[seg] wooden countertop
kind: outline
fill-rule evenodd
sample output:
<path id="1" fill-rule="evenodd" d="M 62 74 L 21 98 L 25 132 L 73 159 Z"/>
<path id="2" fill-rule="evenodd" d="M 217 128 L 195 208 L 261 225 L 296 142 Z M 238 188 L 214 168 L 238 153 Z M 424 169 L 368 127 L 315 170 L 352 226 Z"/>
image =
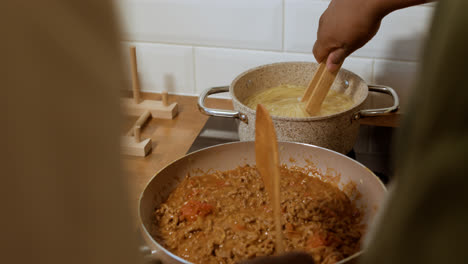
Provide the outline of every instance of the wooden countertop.
<path id="1" fill-rule="evenodd" d="M 131 208 L 134 219 L 137 219 L 137 213 L 138 200 L 140 195 L 148 181 L 161 169 L 177 158 L 184 156 L 203 127 L 209 117 L 200 113 L 197 108 L 197 97 L 169 95 L 169 103 L 176 101 L 179 107 L 179 113 L 173 120 L 155 119 L 150 119 L 144 127 L 142 131 L 142 138 L 152 138 L 152 150 L 148 156 L 143 158 L 141 157 L 123 156 L 123 163 L 126 173 L 128 179 L 127 184 L 131 201 Z M 398 126 L 400 116 L 398 113 L 382 117 L 362 119 L 361 123 L 366 125 L 389 126 L 393 127 Z M 206 103 L 208 107 L 224 109 L 233 109 L 232 104 L 230 100 L 209 98 Z M 124 131 L 129 129 L 136 119 L 127 117 L 124 123 Z M 142 93 L 143 99 L 161 99 L 159 94 Z"/>

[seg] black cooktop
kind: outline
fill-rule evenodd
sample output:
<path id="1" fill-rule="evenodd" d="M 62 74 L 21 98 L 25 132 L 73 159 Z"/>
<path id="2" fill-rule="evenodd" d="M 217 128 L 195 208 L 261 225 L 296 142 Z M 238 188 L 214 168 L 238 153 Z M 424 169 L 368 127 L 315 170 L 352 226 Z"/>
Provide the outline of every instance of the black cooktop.
<path id="1" fill-rule="evenodd" d="M 395 132 L 395 128 L 384 127 L 366 126 L 362 125 L 360 128 L 359 137 L 353 149 L 347 156 L 356 160 L 370 169 L 386 184 L 392 178 L 393 172 L 393 168 L 391 160 L 391 146 Z M 231 142 L 239 141 L 237 129 L 238 125 L 238 121 L 230 118 L 210 117 L 195 140 L 187 153 L 215 145 Z"/>

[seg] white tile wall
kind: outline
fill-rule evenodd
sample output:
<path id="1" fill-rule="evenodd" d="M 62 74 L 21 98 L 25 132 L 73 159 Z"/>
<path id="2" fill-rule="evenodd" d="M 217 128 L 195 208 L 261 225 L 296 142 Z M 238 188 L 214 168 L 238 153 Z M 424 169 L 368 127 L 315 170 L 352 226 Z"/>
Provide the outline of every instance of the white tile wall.
<path id="1" fill-rule="evenodd" d="M 137 65 L 141 90 L 147 92 L 159 92 L 166 88 L 169 93 L 188 94 L 195 94 L 194 86 L 193 47 L 147 43 L 136 43 L 122 42 L 123 57 L 125 65 L 125 73 L 124 80 L 129 88 L 131 87 L 131 79 L 129 59 L 129 45 L 136 45 Z"/>
<path id="2" fill-rule="evenodd" d="M 328 6 L 328 1 L 290 0 L 285 0 L 284 40 L 284 47 L 286 51 L 295 52 L 304 52 L 311 53 L 313 45 L 315 41 L 320 18 L 321 14 L 325 11 Z"/>
<path id="3" fill-rule="evenodd" d="M 420 7 L 418 6 L 396 11 L 384 18 L 378 33 L 372 40 L 361 49 L 354 55 L 401 60 L 419 60 L 421 52 L 430 24 L 433 8 L 429 7 Z"/>
<path id="4" fill-rule="evenodd" d="M 424 42 L 425 36 L 429 26 L 433 10 L 432 6 L 419 6 L 396 11 L 384 18 L 378 33 L 374 38 L 363 47 L 355 52 L 354 55 L 375 58 L 384 58 L 402 60 L 418 60 L 419 58 L 421 47 Z M 328 6 L 328 2 L 321 1 L 299 0 L 285 0 L 285 35 L 284 43 L 286 51 L 297 52 L 310 52 L 316 39 L 319 18 Z"/>
<path id="5" fill-rule="evenodd" d="M 189 44 L 268 50 L 282 50 L 282 0 L 237 0 L 233 1 L 219 0 L 120 0 L 120 13 L 123 19 L 124 33 L 123 37 L 125 40 L 154 42 Z"/>
<path id="6" fill-rule="evenodd" d="M 264 64 L 276 62 L 280 59 L 282 53 L 259 51 L 227 49 L 213 48 L 195 48 L 196 88 L 196 92 L 199 93 L 209 87 L 229 85 L 236 76 L 242 72 L 250 68 Z M 228 95 L 227 93 L 222 96 L 228 99 Z"/>
<path id="7" fill-rule="evenodd" d="M 127 0 L 117 0 L 123 28 L 123 46 L 127 46 L 130 42 L 136 44 L 139 70 L 143 91 L 157 92 L 168 86 L 171 93 L 196 95 L 207 87 L 229 84 L 238 74 L 252 67 L 268 63 L 284 61 L 314 61 L 311 51 L 315 40 L 319 17 L 328 5 L 329 1 L 324 0 Z M 346 60 L 343 67 L 356 73 L 370 83 L 385 84 L 394 87 L 400 95 L 403 106 L 407 101 L 416 72 L 422 43 L 430 24 L 430 19 L 434 9 L 433 4 L 396 11 L 384 19 L 380 30 L 376 37 Z M 377 106 L 388 103 L 383 96 L 378 96 L 370 102 Z M 129 73 L 124 78 L 129 81 Z M 128 50 L 123 53 L 128 57 Z"/>
<path id="8" fill-rule="evenodd" d="M 411 95 L 412 89 L 416 79 L 418 71 L 418 63 L 413 62 L 390 61 L 377 59 L 374 65 L 375 83 L 391 86 L 399 95 L 401 108 L 403 112 L 406 108 L 406 105 Z M 383 106 L 391 104 L 388 96 L 374 96 L 373 103 L 377 106 Z"/>

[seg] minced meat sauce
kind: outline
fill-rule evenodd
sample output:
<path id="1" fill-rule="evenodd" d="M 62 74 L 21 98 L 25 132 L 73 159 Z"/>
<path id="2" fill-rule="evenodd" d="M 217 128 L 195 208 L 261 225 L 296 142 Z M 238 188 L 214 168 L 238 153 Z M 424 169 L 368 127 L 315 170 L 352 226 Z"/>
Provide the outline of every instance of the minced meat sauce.
<path id="1" fill-rule="evenodd" d="M 162 245 L 175 254 L 193 263 L 234 263 L 257 256 L 274 255 L 275 251 L 274 237 L 275 233 L 271 209 L 262 180 L 255 167 L 246 165 L 233 170 L 216 172 L 194 177 L 187 176 L 155 213 L 155 237 Z M 331 184 L 307 175 L 301 171 L 281 167 L 281 201 L 283 229 L 286 251 L 304 251 L 310 253 L 317 263 L 334 263 L 358 251 L 362 228 L 360 212 L 343 192 Z"/>

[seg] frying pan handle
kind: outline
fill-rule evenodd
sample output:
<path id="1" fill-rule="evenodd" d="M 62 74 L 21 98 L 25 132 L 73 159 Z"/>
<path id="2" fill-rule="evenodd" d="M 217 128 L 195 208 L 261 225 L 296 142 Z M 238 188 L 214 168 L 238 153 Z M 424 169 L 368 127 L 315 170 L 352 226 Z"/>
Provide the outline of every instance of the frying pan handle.
<path id="1" fill-rule="evenodd" d="M 367 117 L 371 117 L 387 115 L 397 111 L 399 108 L 399 99 L 397 94 L 391 87 L 380 85 L 368 85 L 369 91 L 388 94 L 388 95 L 392 96 L 393 100 L 393 105 L 390 107 L 385 108 L 371 109 L 361 110 L 355 113 L 354 115 L 354 119 L 356 120 Z"/>
<path id="2" fill-rule="evenodd" d="M 220 93 L 228 92 L 229 90 L 229 86 L 223 86 L 221 87 L 214 87 L 206 89 L 201 93 L 198 99 L 198 107 L 199 111 L 206 115 L 219 117 L 236 118 L 237 118 L 246 123 L 248 123 L 248 119 L 246 115 L 237 111 L 218 109 L 209 108 L 205 106 L 205 99 L 210 95 Z"/>

